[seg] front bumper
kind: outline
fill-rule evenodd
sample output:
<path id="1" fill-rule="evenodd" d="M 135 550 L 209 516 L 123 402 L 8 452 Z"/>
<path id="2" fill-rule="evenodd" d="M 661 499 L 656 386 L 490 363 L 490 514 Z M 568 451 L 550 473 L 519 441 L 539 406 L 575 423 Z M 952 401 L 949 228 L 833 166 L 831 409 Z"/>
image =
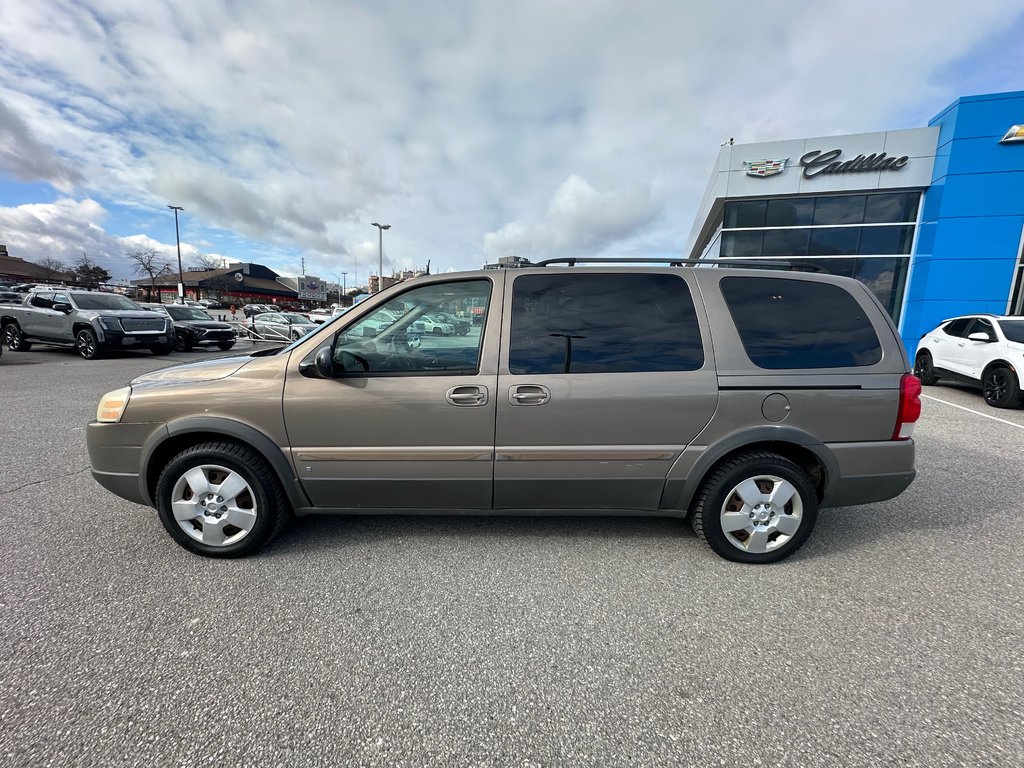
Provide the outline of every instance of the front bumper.
<path id="1" fill-rule="evenodd" d="M 165 332 L 127 332 L 116 330 L 110 330 L 103 328 L 102 333 L 102 338 L 98 339 L 98 344 L 107 349 L 119 349 L 139 347 L 151 347 L 155 345 L 167 344 L 171 337 Z"/>
<path id="2" fill-rule="evenodd" d="M 86 435 L 92 475 L 100 485 L 120 497 L 139 504 L 149 504 L 140 479 L 142 449 L 148 437 L 165 425 L 150 423 L 106 423 L 92 422 L 87 426 Z"/>

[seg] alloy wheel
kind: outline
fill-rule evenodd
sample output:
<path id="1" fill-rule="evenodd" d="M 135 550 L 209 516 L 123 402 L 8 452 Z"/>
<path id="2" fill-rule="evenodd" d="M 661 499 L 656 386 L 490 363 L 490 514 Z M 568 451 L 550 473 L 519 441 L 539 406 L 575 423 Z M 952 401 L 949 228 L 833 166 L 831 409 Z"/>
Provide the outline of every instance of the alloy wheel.
<path id="1" fill-rule="evenodd" d="M 797 488 L 787 480 L 773 475 L 759 475 L 742 481 L 729 492 L 720 512 L 720 524 L 726 538 L 731 545 L 744 552 L 759 554 L 773 551 L 788 542 L 798 531 L 802 522 L 803 502 Z"/>
<path id="2" fill-rule="evenodd" d="M 171 496 L 171 508 L 174 519 L 182 530 L 194 540 L 213 547 L 222 547 L 234 544 L 246 537 L 255 525 L 259 512 L 257 507 L 256 496 L 248 482 L 237 472 L 219 465 L 205 464 L 188 469 L 175 483 Z"/>

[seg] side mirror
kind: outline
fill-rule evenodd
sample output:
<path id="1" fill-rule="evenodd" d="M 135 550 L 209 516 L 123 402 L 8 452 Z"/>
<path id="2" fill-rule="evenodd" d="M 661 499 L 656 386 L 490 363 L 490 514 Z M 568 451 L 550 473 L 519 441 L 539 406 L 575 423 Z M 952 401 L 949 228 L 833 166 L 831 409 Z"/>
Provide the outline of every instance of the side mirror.
<path id="1" fill-rule="evenodd" d="M 365 358 L 347 351 L 342 351 L 339 356 L 339 368 L 346 373 L 366 373 L 369 369 L 369 363 Z"/>
<path id="2" fill-rule="evenodd" d="M 990 343 L 995 341 L 995 339 L 990 337 L 987 333 L 983 332 L 976 332 L 969 334 L 968 339 L 973 341 L 986 342 Z"/>
<path id="3" fill-rule="evenodd" d="M 57 302 L 52 305 L 52 309 L 56 311 L 60 312 L 64 314 L 68 314 L 72 311 L 72 307 L 69 303 Z"/>
<path id="4" fill-rule="evenodd" d="M 300 364 L 299 369 L 300 373 L 306 377 L 315 378 L 331 379 L 335 377 L 335 369 L 332 356 L 332 352 L 330 347 L 325 347 L 317 351 L 313 359 L 307 359 Z"/>

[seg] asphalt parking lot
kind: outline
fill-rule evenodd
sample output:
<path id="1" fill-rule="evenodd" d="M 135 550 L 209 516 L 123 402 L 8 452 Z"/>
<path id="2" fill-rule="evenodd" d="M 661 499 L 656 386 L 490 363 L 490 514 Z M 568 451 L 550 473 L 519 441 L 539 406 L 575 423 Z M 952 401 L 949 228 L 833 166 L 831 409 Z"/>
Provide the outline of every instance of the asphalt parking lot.
<path id="1" fill-rule="evenodd" d="M 766 568 L 721 561 L 679 521 L 656 519 L 563 519 L 354 517 L 300 520 L 257 557 L 216 562 L 189 555 L 166 535 L 153 512 L 107 494 L 89 475 L 84 432 L 100 395 L 148 369 L 224 354 L 205 350 L 159 358 L 140 352 L 89 362 L 69 350 L 41 348 L 0 357 L 0 497 L 2 649 L 0 656 L 0 760 L 4 765 L 571 766 L 1018 766 L 1024 764 L 1022 626 L 1024 499 L 1020 492 L 1024 411 L 994 411 L 969 389 L 925 387 L 924 414 L 917 429 L 919 477 L 906 494 L 885 504 L 824 511 L 809 543 L 792 559 Z"/>

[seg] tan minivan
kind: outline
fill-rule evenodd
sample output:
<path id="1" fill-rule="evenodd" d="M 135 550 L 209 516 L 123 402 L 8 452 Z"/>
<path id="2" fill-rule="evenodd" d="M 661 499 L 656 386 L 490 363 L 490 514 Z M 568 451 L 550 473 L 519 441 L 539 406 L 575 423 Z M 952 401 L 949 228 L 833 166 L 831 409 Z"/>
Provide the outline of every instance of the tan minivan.
<path id="1" fill-rule="evenodd" d="M 762 564 L 788 557 L 808 538 L 820 507 L 861 504 L 892 498 L 909 486 L 915 475 L 912 429 L 920 411 L 919 387 L 892 321 L 867 288 L 858 281 L 829 275 L 753 268 L 692 268 L 678 263 L 650 266 L 567 266 L 546 262 L 526 267 L 429 276 L 397 284 L 286 347 L 157 370 L 103 397 L 87 435 L 93 475 L 103 486 L 126 499 L 156 508 L 166 531 L 191 552 L 219 558 L 253 553 L 281 530 L 291 515 L 392 513 L 689 516 L 696 531 L 718 554 L 731 560 Z M 421 334 L 419 319 L 438 312 L 472 321 L 466 335 Z"/>

